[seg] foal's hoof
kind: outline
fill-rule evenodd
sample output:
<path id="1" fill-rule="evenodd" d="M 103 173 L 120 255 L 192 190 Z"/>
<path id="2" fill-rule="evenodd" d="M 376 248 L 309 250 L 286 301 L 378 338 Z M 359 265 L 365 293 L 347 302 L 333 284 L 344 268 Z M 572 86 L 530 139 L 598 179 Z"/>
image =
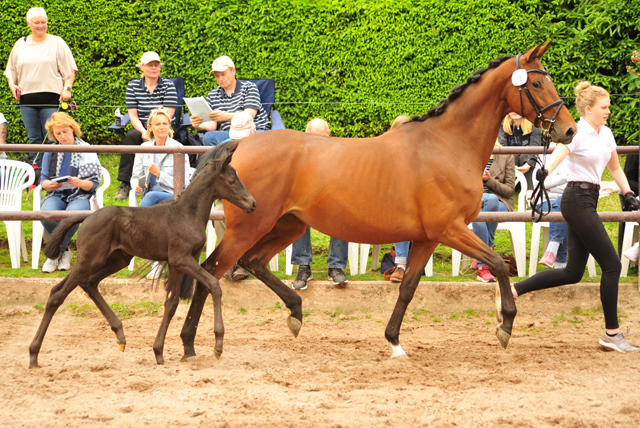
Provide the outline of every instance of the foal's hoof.
<path id="1" fill-rule="evenodd" d="M 502 346 L 505 350 L 507 347 L 511 336 L 512 335 L 504 330 L 503 331 L 502 325 L 498 325 L 496 329 L 496 335 Z"/>
<path id="2" fill-rule="evenodd" d="M 288 326 L 291 331 L 296 339 L 300 331 L 302 325 L 301 321 L 291 316 L 289 316 L 287 320 Z"/>
<path id="3" fill-rule="evenodd" d="M 119 349 L 123 352 L 125 351 L 126 343 L 118 343 L 118 345 Z"/>
<path id="4" fill-rule="evenodd" d="M 180 361 L 183 362 L 195 362 L 197 359 L 197 355 L 187 356 L 186 355 L 182 357 Z"/>
<path id="5" fill-rule="evenodd" d="M 219 351 L 214 349 L 214 357 L 218 360 L 219 360 L 222 354 L 222 351 Z"/>

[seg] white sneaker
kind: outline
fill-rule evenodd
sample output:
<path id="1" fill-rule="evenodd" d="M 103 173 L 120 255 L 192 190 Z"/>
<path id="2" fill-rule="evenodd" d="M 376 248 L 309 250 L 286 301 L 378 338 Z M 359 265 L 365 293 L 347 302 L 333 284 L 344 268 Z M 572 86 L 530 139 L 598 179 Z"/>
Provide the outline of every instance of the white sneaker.
<path id="1" fill-rule="evenodd" d="M 62 271 L 66 271 L 70 269 L 71 267 L 70 263 L 73 257 L 73 253 L 71 250 L 67 250 L 66 252 L 61 255 L 59 259 L 57 268 Z"/>
<path id="2" fill-rule="evenodd" d="M 58 267 L 59 261 L 60 258 L 55 259 L 51 259 L 47 258 L 47 259 L 43 265 L 42 271 L 45 273 L 52 273 L 56 271 Z"/>
<path id="3" fill-rule="evenodd" d="M 639 258 L 639 244 L 637 241 L 635 244 L 623 252 L 623 255 L 633 262 L 637 262 Z"/>
<path id="4" fill-rule="evenodd" d="M 146 276 L 147 279 L 151 279 L 151 280 L 160 278 L 161 274 L 162 266 L 159 262 L 156 261 L 153 265 L 152 269 L 151 270 Z"/>

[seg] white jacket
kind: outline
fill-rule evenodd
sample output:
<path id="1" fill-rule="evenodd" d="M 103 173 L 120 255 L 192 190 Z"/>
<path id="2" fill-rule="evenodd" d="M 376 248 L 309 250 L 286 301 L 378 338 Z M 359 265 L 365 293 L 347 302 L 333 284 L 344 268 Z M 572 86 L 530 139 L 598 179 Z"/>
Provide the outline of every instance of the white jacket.
<path id="1" fill-rule="evenodd" d="M 166 193 L 173 193 L 173 154 L 159 153 L 158 165 L 160 170 L 160 177 L 156 179 L 158 184 Z M 137 187 L 139 178 L 149 176 L 148 164 L 153 163 L 154 153 L 136 153 L 132 174 L 131 183 L 132 190 Z M 185 160 L 185 184 L 188 183 L 189 173 L 189 161 L 188 156 L 184 156 Z M 167 138 L 165 145 L 168 147 L 182 146 L 182 144 L 171 138 Z M 142 146 L 155 146 L 155 139 L 143 143 Z"/>

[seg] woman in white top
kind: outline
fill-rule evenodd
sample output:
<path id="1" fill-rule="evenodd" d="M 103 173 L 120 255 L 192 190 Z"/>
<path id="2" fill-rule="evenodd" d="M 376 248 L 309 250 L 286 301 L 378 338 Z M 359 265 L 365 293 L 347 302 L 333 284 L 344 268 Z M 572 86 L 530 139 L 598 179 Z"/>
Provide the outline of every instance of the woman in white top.
<path id="1" fill-rule="evenodd" d="M 529 292 L 579 282 L 582 278 L 590 253 L 597 260 L 602 269 L 600 292 L 605 320 L 605 332 L 599 343 L 606 349 L 611 349 L 621 352 L 637 352 L 639 348 L 631 346 L 620 329 L 617 316 L 618 284 L 621 268 L 621 263 L 597 212 L 600 179 L 606 165 L 625 196 L 627 208 L 638 210 L 638 203 L 620 166 L 613 134 L 605 125 L 610 112 L 610 101 L 608 91 L 587 82 L 580 82 L 576 88 L 576 105 L 581 117 L 578 123 L 578 132 L 569 145 L 558 144 L 546 164 L 546 168 L 538 172 L 537 177 L 540 181 L 566 158 L 568 170 L 568 183 L 561 200 L 561 211 L 567 223 L 567 232 L 569 259 L 565 269 L 546 270 L 512 286 L 514 297 Z"/>
<path id="2" fill-rule="evenodd" d="M 19 101 L 22 118 L 29 140 L 30 144 L 43 144 L 46 135 L 45 125 L 47 121 L 58 109 L 60 102 L 70 100 L 73 83 L 78 69 L 72 54 L 69 48 L 62 38 L 47 33 L 47 14 L 43 8 L 31 8 L 27 14 L 27 23 L 31 31 L 30 35 L 20 38 L 14 45 L 4 74 L 8 80 L 8 84 L 13 96 Z M 42 167 L 42 156 L 35 153 L 29 153 L 31 164 Z"/>

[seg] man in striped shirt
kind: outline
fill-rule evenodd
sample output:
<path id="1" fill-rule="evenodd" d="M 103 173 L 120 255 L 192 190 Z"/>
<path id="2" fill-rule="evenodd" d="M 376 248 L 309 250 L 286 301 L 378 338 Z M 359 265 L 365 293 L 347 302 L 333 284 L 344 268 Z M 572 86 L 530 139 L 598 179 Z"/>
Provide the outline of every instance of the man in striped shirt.
<path id="1" fill-rule="evenodd" d="M 168 114 L 172 119 L 178 103 L 177 93 L 174 84 L 168 79 L 160 77 L 160 73 L 162 66 L 159 56 L 156 52 L 144 52 L 138 66 L 142 72 L 142 77 L 131 79 L 126 90 L 126 104 L 132 126 L 123 139 L 122 145 L 141 145 L 146 139 L 145 135 L 147 122 L 150 112 L 156 108 L 163 107 L 167 109 Z M 114 199 L 121 200 L 128 200 L 135 154 L 121 153 L 118 178 L 122 182 Z"/>
<path id="2" fill-rule="evenodd" d="M 190 116 L 191 123 L 197 130 L 206 131 L 203 141 L 205 146 L 214 146 L 228 139 L 231 120 L 236 113 L 244 111 L 250 114 L 253 118 L 257 133 L 258 132 L 270 129 L 270 123 L 266 113 L 261 104 L 259 91 L 254 83 L 236 80 L 236 71 L 233 61 L 227 56 L 221 56 L 212 63 L 212 71 L 219 86 L 208 93 L 206 100 L 212 110 L 205 119 L 198 116 Z"/>

